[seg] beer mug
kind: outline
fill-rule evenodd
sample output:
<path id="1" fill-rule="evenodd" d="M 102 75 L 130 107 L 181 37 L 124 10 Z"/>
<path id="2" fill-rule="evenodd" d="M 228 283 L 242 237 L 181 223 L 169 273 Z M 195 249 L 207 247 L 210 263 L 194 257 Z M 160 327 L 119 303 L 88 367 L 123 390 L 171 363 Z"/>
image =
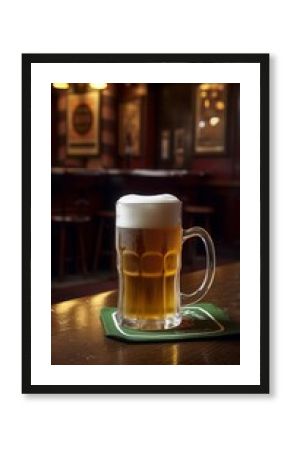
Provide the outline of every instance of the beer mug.
<path id="1" fill-rule="evenodd" d="M 181 321 L 181 304 L 183 300 L 191 300 L 191 304 L 195 303 L 202 299 L 209 289 L 213 281 L 215 270 L 215 250 L 211 237 L 203 228 L 195 227 L 186 230 L 182 230 L 182 204 L 180 200 L 171 194 L 153 195 L 154 196 L 127 195 L 120 198 L 116 204 L 116 245 L 119 282 L 117 321 L 122 326 L 146 330 L 158 330 L 167 329 L 178 326 Z M 180 293 L 180 277 L 182 244 L 187 240 L 195 237 L 201 238 L 205 246 L 206 260 L 206 267 L 204 279 L 198 289 L 191 293 Z"/>

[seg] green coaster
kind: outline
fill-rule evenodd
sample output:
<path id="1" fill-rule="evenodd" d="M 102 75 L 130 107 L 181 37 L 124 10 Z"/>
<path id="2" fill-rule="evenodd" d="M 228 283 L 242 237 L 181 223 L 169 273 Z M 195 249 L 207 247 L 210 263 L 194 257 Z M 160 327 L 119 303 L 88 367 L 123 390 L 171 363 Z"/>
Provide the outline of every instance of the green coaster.
<path id="1" fill-rule="evenodd" d="M 105 307 L 101 309 L 101 318 L 104 328 L 106 336 L 112 337 L 126 341 L 141 342 L 153 342 L 168 341 L 189 340 L 239 334 L 239 325 L 231 321 L 225 311 L 213 304 L 207 303 L 199 303 L 198 305 L 182 307 L 182 322 L 179 327 L 172 329 L 161 331 L 147 331 L 132 329 L 125 327 L 120 327 L 116 319 L 117 308 Z"/>

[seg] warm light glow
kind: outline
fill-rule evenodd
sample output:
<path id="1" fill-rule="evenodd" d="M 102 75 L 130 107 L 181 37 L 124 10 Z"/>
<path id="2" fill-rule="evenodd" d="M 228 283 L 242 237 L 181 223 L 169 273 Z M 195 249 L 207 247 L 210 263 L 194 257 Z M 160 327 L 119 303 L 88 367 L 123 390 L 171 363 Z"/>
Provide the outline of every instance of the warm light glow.
<path id="1" fill-rule="evenodd" d="M 200 84 L 200 90 L 207 90 L 205 91 L 212 90 L 217 90 L 221 91 L 224 90 L 224 84 L 218 83 L 204 83 Z"/>
<path id="2" fill-rule="evenodd" d="M 177 344 L 173 344 L 172 347 L 172 357 L 171 362 L 172 360 L 171 364 L 174 365 L 178 365 L 179 363 L 179 348 Z"/>
<path id="3" fill-rule="evenodd" d="M 57 89 L 68 89 L 69 87 L 69 83 L 53 83 L 53 87 Z"/>
<path id="4" fill-rule="evenodd" d="M 112 295 L 114 291 L 108 291 L 106 292 L 94 295 L 89 298 L 91 298 L 90 303 L 91 301 L 91 305 L 97 305 L 101 304 L 111 296 L 109 295 Z"/>
<path id="5" fill-rule="evenodd" d="M 77 301 L 75 300 L 71 300 L 67 301 L 61 301 L 61 302 L 54 305 L 53 305 L 52 309 L 58 314 L 62 315 L 66 315 L 70 313 L 71 309 L 77 304 Z"/>
<path id="6" fill-rule="evenodd" d="M 216 98 L 218 95 L 217 91 L 213 91 L 212 90 L 211 95 L 212 98 Z"/>
<path id="7" fill-rule="evenodd" d="M 200 85 L 200 89 L 207 90 L 211 89 L 210 88 L 210 84 L 206 83 L 204 83 Z"/>
<path id="8" fill-rule="evenodd" d="M 204 101 L 204 105 L 207 110 L 210 106 L 210 101 L 211 100 L 207 99 Z"/>
<path id="9" fill-rule="evenodd" d="M 214 126 L 218 125 L 219 121 L 220 123 L 220 118 L 218 117 L 211 117 L 209 120 L 210 125 L 214 127 Z"/>
<path id="10" fill-rule="evenodd" d="M 200 89 L 206 91 L 213 90 L 217 89 L 219 91 L 223 91 L 224 89 L 224 85 L 221 83 L 203 83 L 200 85 Z"/>
<path id="11" fill-rule="evenodd" d="M 206 98 L 207 96 L 207 92 L 206 91 L 202 91 L 201 90 L 200 95 L 202 98 Z"/>
<path id="12" fill-rule="evenodd" d="M 88 326 L 89 318 L 89 316 L 87 304 L 88 303 L 84 302 L 82 304 L 77 306 L 74 310 L 74 320 L 76 328 L 80 329 Z"/>
<path id="13" fill-rule="evenodd" d="M 90 83 L 90 88 L 100 90 L 106 89 L 107 87 L 107 83 Z"/>
<path id="14" fill-rule="evenodd" d="M 216 105 L 216 109 L 219 110 L 224 110 L 224 102 L 222 101 L 217 101 L 215 105 Z"/>
<path id="15" fill-rule="evenodd" d="M 206 124 L 205 125 L 205 121 L 201 120 L 199 122 L 199 126 L 200 128 L 204 128 Z"/>

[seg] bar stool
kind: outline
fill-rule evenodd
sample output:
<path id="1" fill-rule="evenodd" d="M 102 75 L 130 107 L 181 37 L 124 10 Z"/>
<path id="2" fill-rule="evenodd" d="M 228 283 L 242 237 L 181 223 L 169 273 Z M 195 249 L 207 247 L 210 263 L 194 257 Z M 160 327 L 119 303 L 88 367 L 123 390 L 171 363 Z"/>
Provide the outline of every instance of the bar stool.
<path id="1" fill-rule="evenodd" d="M 112 270 L 116 269 L 115 268 L 115 210 L 99 210 L 96 215 L 99 223 L 98 226 L 96 242 L 95 254 L 93 268 L 95 272 L 100 266 L 100 259 L 102 255 L 108 255 L 110 258 L 110 265 Z M 106 234 L 107 230 L 107 243 L 105 239 Z M 108 245 L 103 245 L 106 243 Z"/>
<path id="2" fill-rule="evenodd" d="M 184 210 L 185 215 L 186 215 L 189 222 L 189 227 L 191 227 L 195 225 L 197 225 L 196 220 L 198 218 L 202 220 L 202 223 L 205 228 L 209 233 L 210 235 L 211 231 L 211 218 L 215 211 L 213 207 L 209 206 L 193 205 L 185 205 Z"/>
<path id="3" fill-rule="evenodd" d="M 77 267 L 84 276 L 88 274 L 87 264 L 87 260 L 85 240 L 85 226 L 91 221 L 91 217 L 88 213 L 87 209 L 89 204 L 85 199 L 77 199 L 72 205 L 68 206 L 67 204 L 62 206 L 59 210 L 55 209 L 52 213 L 51 219 L 57 233 L 57 241 L 59 242 L 58 253 L 58 276 L 60 280 L 64 279 L 66 272 L 66 263 L 68 259 L 71 259 L 68 254 L 68 245 L 67 245 L 69 234 L 74 233 L 76 237 L 76 255 L 75 259 Z"/>

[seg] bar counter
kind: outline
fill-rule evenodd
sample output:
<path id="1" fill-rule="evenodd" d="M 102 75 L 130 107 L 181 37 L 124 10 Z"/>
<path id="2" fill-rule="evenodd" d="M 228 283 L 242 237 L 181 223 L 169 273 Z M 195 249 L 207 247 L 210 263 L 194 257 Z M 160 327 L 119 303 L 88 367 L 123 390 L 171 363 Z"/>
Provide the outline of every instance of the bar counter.
<path id="1" fill-rule="evenodd" d="M 162 343 L 127 343 L 106 337 L 100 319 L 100 311 L 103 306 L 117 306 L 117 290 L 60 302 L 52 306 L 52 344 L 51 363 L 57 365 L 95 365 L 100 364 L 109 365 L 113 364 L 136 365 L 160 364 L 185 365 L 240 365 L 240 345 L 239 336 L 232 336 L 197 340 Z M 235 322 L 239 323 L 240 288 L 239 279 L 239 262 L 217 267 L 214 283 L 211 289 L 204 299 L 205 302 L 211 302 L 224 309 Z M 200 282 L 203 272 L 194 272 L 182 276 L 182 290 L 185 292 L 189 291 Z"/>

